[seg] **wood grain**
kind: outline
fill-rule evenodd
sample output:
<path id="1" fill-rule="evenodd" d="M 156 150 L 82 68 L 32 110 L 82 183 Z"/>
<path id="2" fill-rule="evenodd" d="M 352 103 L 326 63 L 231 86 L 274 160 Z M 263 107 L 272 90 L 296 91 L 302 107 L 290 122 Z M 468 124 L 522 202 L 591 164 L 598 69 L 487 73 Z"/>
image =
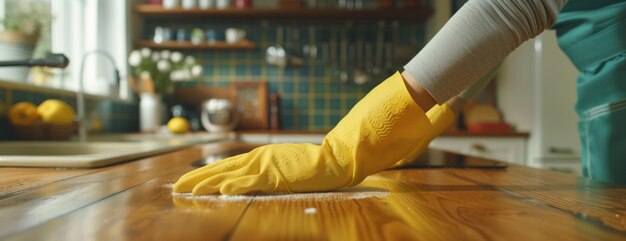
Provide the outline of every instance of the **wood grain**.
<path id="1" fill-rule="evenodd" d="M 187 149 L 182 151 L 161 155 L 138 162 L 134 162 L 98 169 L 98 171 L 34 188 L 0 199 L 0 238 L 7 235 L 28 229 L 60 216 L 67 214 L 111 196 L 128 190 L 152 178 L 173 172 L 169 167 L 183 166 L 190 170 L 188 159 L 198 159 L 202 157 L 201 151 L 196 149 Z"/>
<path id="2" fill-rule="evenodd" d="M 185 172 L 180 172 L 153 179 L 124 192 L 119 193 L 85 208 L 42 224 L 26 232 L 19 233 L 7 240 L 88 240 L 94 237 L 103 240 L 224 240 L 236 224 L 249 202 L 245 200 L 224 202 L 218 201 L 202 201 L 190 199 L 184 196 L 172 196 L 170 185 Z"/>
<path id="3" fill-rule="evenodd" d="M 87 169 L 61 169 L 39 168 L 8 168 L 1 168 L 0 183 L 0 199 L 12 193 L 60 180 L 69 178 L 86 173 L 91 171 Z"/>
<path id="4" fill-rule="evenodd" d="M 541 173 L 535 170 L 514 166 L 516 171 L 509 175 L 486 175 L 479 173 L 455 173 L 455 175 L 465 178 L 478 184 L 491 183 L 501 183 L 500 191 L 514 196 L 521 197 L 531 200 L 538 201 L 553 208 L 570 214 L 584 221 L 595 222 L 622 232 L 626 232 L 626 197 L 626 188 L 598 182 L 592 182 L 587 179 L 579 178 L 555 172 L 551 176 L 541 175 Z"/>
<path id="5" fill-rule="evenodd" d="M 573 214 L 561 211 L 539 203 L 535 200 L 519 199 L 500 191 L 499 185 L 488 185 L 473 183 L 452 174 L 467 170 L 460 169 L 453 171 L 441 169 L 413 170 L 390 171 L 374 176 L 359 186 L 388 191 L 387 196 L 357 199 L 341 198 L 346 194 L 338 193 L 336 200 L 327 201 L 322 198 L 306 200 L 272 200 L 253 201 L 233 235 L 232 240 L 426 240 L 620 240 L 626 238 L 625 234 L 614 230 L 607 231 L 607 227 L 594 223 L 582 221 Z M 316 208 L 319 212 L 309 216 L 303 211 L 309 207 Z M 491 171 L 495 173 L 508 173 L 505 171 Z"/>
<path id="6" fill-rule="evenodd" d="M 173 195 L 169 186 L 182 174 L 193 169 L 189 164 L 207 155 L 248 146 L 243 143 L 224 142 L 204 145 L 123 164 L 97 169 L 58 170 L 35 168 L 0 168 L 0 187 L 8 187 L 0 199 L 0 240 L 289 240 L 626 240 L 625 220 L 626 212 L 626 187 L 593 182 L 562 173 L 532 169 L 514 165 L 502 170 L 474 169 L 406 169 L 386 171 L 369 177 L 359 186 L 326 193 L 239 196 L 233 197 Z M 10 185 L 16 180 L 31 180 L 33 184 Z"/>

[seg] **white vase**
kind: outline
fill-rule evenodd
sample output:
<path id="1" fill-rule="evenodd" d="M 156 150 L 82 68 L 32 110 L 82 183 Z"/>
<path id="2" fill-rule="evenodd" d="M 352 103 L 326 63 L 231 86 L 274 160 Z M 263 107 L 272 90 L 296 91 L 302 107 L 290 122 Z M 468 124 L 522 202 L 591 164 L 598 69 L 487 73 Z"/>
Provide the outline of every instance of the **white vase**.
<path id="1" fill-rule="evenodd" d="M 204 9 L 206 9 L 214 7 L 215 2 L 214 1 L 216 0 L 199 0 L 198 2 L 199 8 Z"/>
<path id="2" fill-rule="evenodd" d="M 230 7 L 231 1 L 229 0 L 217 0 L 216 3 L 216 7 L 219 9 L 225 9 Z"/>
<path id="3" fill-rule="evenodd" d="M 163 105 L 162 100 L 160 95 L 153 93 L 141 93 L 140 96 L 139 110 L 140 114 L 140 132 L 153 132 L 157 131 L 160 127 L 163 121 L 164 108 Z"/>
<path id="4" fill-rule="evenodd" d="M 179 7 L 180 3 L 179 0 L 163 0 L 162 4 L 163 8 L 168 9 Z"/>
<path id="5" fill-rule="evenodd" d="M 185 9 L 190 9 L 195 8 L 197 4 L 197 0 L 182 0 L 182 7 Z"/>

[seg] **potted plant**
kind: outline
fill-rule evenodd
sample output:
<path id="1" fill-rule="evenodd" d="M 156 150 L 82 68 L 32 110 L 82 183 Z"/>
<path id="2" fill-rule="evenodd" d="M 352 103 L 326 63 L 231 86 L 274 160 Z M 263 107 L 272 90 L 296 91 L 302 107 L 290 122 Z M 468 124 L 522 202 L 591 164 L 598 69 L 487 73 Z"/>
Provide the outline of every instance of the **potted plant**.
<path id="1" fill-rule="evenodd" d="M 49 3 L 41 1 L 8 0 L 6 3 L 6 11 L 4 19 L 0 19 L 0 51 L 3 55 L 0 55 L 0 60 L 22 60 L 32 58 L 38 41 L 45 33 L 49 33 L 52 18 Z M 0 69 L 0 80 L 8 80 L 24 82 L 28 75 L 30 69 L 22 67 L 4 67 Z M 49 46 L 41 46 L 43 48 L 49 48 Z M 42 49 L 42 52 L 46 52 L 46 49 Z"/>
<path id="2" fill-rule="evenodd" d="M 196 63 L 195 57 L 189 56 L 185 56 L 179 52 L 172 52 L 168 50 L 163 50 L 159 52 L 146 48 L 139 50 L 134 50 L 129 54 L 128 61 L 131 71 L 131 85 L 134 91 L 138 92 L 140 97 L 140 130 L 143 132 L 155 131 L 162 124 L 165 113 L 165 109 L 163 108 L 162 97 L 172 94 L 174 90 L 173 82 L 182 81 L 188 81 L 199 77 L 202 72 L 202 67 Z"/>

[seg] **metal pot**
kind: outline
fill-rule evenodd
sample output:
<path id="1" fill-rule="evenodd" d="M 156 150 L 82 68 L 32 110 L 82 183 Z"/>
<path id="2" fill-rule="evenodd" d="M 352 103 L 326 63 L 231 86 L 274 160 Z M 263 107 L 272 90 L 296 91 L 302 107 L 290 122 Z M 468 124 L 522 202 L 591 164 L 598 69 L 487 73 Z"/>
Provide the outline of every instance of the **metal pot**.
<path id="1" fill-rule="evenodd" d="M 211 100 L 204 101 L 201 106 L 201 121 L 203 126 L 207 131 L 212 132 L 225 132 L 232 131 L 238 122 L 238 118 L 237 111 L 235 107 L 230 100 L 226 99 L 209 99 Z"/>

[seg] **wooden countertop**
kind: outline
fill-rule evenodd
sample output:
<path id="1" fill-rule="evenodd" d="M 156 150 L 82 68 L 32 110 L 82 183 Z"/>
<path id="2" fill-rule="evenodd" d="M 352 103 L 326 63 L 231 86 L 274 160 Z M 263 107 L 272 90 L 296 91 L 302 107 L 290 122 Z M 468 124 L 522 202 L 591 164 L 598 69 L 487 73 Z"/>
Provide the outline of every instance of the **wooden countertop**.
<path id="1" fill-rule="evenodd" d="M 232 143 L 215 143 L 201 145 L 136 161 L 94 169 L 0 168 L 0 240 L 292 240 L 581 240 L 626 240 L 626 188 L 594 182 L 561 173 L 534 169 L 513 165 L 506 169 L 407 169 L 386 171 L 372 176 L 356 187 L 337 192 L 317 194 L 296 194 L 277 196 L 192 197 L 171 194 L 171 185 L 179 176 L 192 169 L 190 164 L 206 155 L 238 146 Z"/>

